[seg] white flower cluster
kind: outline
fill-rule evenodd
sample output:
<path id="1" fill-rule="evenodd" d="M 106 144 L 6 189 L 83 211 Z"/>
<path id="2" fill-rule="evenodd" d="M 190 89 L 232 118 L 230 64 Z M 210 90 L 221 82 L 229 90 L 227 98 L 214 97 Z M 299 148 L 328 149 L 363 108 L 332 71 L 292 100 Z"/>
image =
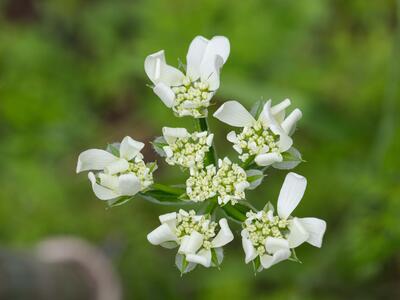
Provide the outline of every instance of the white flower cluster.
<path id="1" fill-rule="evenodd" d="M 213 134 L 208 134 L 207 131 L 190 133 L 189 134 L 185 128 L 174 128 L 164 127 L 163 130 L 164 138 L 169 145 L 163 147 L 163 149 L 166 154 L 166 162 L 171 165 L 177 165 L 188 168 L 203 168 L 205 156 L 212 144 L 213 138 Z"/>
<path id="2" fill-rule="evenodd" d="M 239 201 L 245 199 L 245 194 L 244 190 L 250 186 L 250 184 L 247 180 L 246 172 L 237 164 L 233 163 L 226 157 L 223 160 L 218 160 L 218 171 L 214 165 L 210 165 L 203 169 L 191 169 L 191 175 L 186 182 L 186 192 L 190 200 L 197 202 L 201 202 L 218 195 L 218 204 L 223 205 L 229 202 L 233 205 Z"/>
<path id="3" fill-rule="evenodd" d="M 293 142 L 290 136 L 294 131 L 297 121 L 301 118 L 302 114 L 299 109 L 295 109 L 290 115 L 285 118 L 285 110 L 290 104 L 290 100 L 287 99 L 271 108 L 271 100 L 266 102 L 257 120 L 237 101 L 229 101 L 224 103 L 214 114 L 217 119 L 232 126 L 244 128 L 238 136 L 234 130 L 227 135 L 227 139 L 234 144 L 233 148 L 240 154 L 239 158 L 243 161 L 252 160 L 259 166 L 268 166 L 283 162 L 282 153 L 288 151 L 291 147 Z"/>
<path id="4" fill-rule="evenodd" d="M 91 182 L 94 193 L 100 200 L 109 200 L 117 198 L 121 196 L 132 196 L 153 184 L 153 173 L 156 168 L 156 164 L 148 164 L 147 166 L 143 160 L 143 156 L 140 152 L 145 145 L 127 136 L 122 141 L 116 155 L 107 151 L 98 149 L 90 149 L 83 152 L 79 155 L 76 171 L 78 173 L 84 171 L 96 171 L 88 173 L 88 177 Z"/>
<path id="5" fill-rule="evenodd" d="M 207 109 L 210 105 L 210 101 L 214 93 L 214 92 L 209 90 L 209 84 L 198 80 L 193 82 L 186 76 L 183 80 L 183 85 L 171 88 L 175 95 L 176 100 L 172 107 L 173 111 L 180 117 L 187 116 L 192 116 L 196 118 L 207 117 Z"/>
<path id="6" fill-rule="evenodd" d="M 219 87 L 220 83 L 219 76 L 221 68 L 228 58 L 230 51 L 230 45 L 229 41 L 226 37 L 220 36 L 213 37 L 211 40 L 198 36 L 190 44 L 186 58 L 187 62 L 186 71 L 186 75 L 179 70 L 167 64 L 163 50 L 150 55 L 146 58 L 144 66 L 147 75 L 154 85 L 153 90 L 156 95 L 160 98 L 167 107 L 172 108 L 176 115 L 180 117 L 185 116 L 192 116 L 195 118 L 203 118 L 207 116 L 207 109 L 214 94 Z"/>
<path id="7" fill-rule="evenodd" d="M 240 154 L 239 159 L 245 163 L 249 158 L 257 156 L 258 154 L 269 153 L 279 153 L 279 149 L 276 143 L 277 137 L 269 128 L 265 123 L 258 121 L 251 126 L 244 127 L 242 132 L 238 135 L 233 131 L 229 133 L 228 139 L 234 143 L 233 148 Z"/>
<path id="8" fill-rule="evenodd" d="M 291 249 L 295 248 L 305 242 L 317 247 L 321 247 L 323 235 L 326 229 L 326 225 L 325 221 L 315 218 L 300 218 L 292 217 L 291 214 L 297 206 L 302 198 L 305 191 L 307 182 L 304 177 L 294 173 L 289 173 L 286 177 L 278 198 L 277 211 L 277 217 L 273 213 L 273 208 L 266 206 L 265 210 L 256 213 L 251 211 L 246 214 L 247 218 L 243 224 L 242 237 L 242 243 L 245 254 L 245 262 L 247 263 L 259 258 L 260 265 L 258 271 L 268 268 L 277 263 L 287 259 L 291 256 Z"/>
<path id="9" fill-rule="evenodd" d="M 286 177 L 278 198 L 276 216 L 271 204 L 257 212 L 246 200 L 245 191 L 256 188 L 262 181 L 268 166 L 280 169 L 291 169 L 301 162 L 301 154 L 292 146 L 293 141 L 291 137 L 302 114 L 298 108 L 286 116 L 286 110 L 291 104 L 289 98 L 271 107 L 271 101 L 261 101 L 254 106 L 251 113 L 237 101 L 227 101 L 212 115 L 220 121 L 241 129 L 238 133 L 231 131 L 227 136 L 238 156 L 240 164 L 233 162 L 229 158 L 218 159 L 213 143 L 214 135 L 209 132 L 207 118 L 210 102 L 220 85 L 219 77 L 221 69 L 229 56 L 230 46 L 227 38 L 218 36 L 208 39 L 198 36 L 190 44 L 186 59 L 187 63 L 185 74 L 165 62 L 164 50 L 147 56 L 144 66 L 146 73 L 154 85 L 152 90 L 177 117 L 190 116 L 196 118 L 198 131 L 190 132 L 185 128 L 162 127 L 163 136 L 156 138 L 153 144 L 155 151 L 166 160 L 167 164 L 180 166 L 182 171 L 190 171 L 185 185 L 166 185 L 153 182 L 153 173 L 157 166 L 154 162 L 146 164 L 141 153 L 144 144 L 126 136 L 119 145 L 113 145 L 106 150 L 92 149 L 82 152 L 78 157 L 77 172 L 90 171 L 88 175 L 95 195 L 102 200 L 110 200 L 110 206 L 123 204 L 138 193 L 143 199 L 160 204 L 183 204 L 189 200 L 200 206 L 203 213 L 181 210 L 159 216 L 160 225 L 146 236 L 149 243 L 167 248 L 178 248 L 175 263 L 182 273 L 190 272 L 198 263 L 206 267 L 221 265 L 223 258 L 223 247 L 234 239 L 226 218 L 216 219 L 218 210 L 243 225 L 241 234 L 246 263 L 252 261 L 258 272 L 288 258 L 297 259 L 293 249 L 305 242 L 320 248 L 326 227 L 325 221 L 315 218 L 297 218 L 290 215 L 303 197 L 306 186 L 306 178 L 291 172 Z"/>
<path id="10" fill-rule="evenodd" d="M 161 225 L 148 234 L 147 238 L 150 243 L 154 245 L 160 245 L 167 248 L 179 247 L 177 256 L 183 258 L 190 264 L 187 268 L 192 269 L 196 264 L 200 264 L 206 267 L 212 266 L 212 261 L 213 252 L 218 253 L 217 259 L 218 263 L 222 262 L 223 255 L 221 247 L 227 244 L 233 240 L 233 235 L 225 218 L 220 219 L 218 223 L 211 221 L 210 215 L 198 215 L 192 210 L 188 212 L 181 209 L 178 213 L 174 212 L 162 215 L 159 218 Z M 182 272 L 189 272 L 186 268 L 183 268 Z"/>
<path id="11" fill-rule="evenodd" d="M 204 169 L 194 169 L 194 168 L 190 170 L 190 177 L 186 181 L 186 192 L 190 200 L 196 202 L 202 202 L 215 196 L 216 195 L 216 191 L 213 180 L 216 174 L 216 169 L 214 165 L 209 165 Z"/>

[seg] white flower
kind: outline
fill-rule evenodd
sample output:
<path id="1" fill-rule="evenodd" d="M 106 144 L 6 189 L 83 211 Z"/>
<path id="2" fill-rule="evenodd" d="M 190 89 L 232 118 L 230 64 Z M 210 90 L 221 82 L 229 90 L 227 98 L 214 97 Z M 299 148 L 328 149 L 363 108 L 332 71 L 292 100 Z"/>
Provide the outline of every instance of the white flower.
<path id="1" fill-rule="evenodd" d="M 227 244 L 233 240 L 233 235 L 225 218 L 219 220 L 218 224 L 210 220 L 210 217 L 205 215 L 195 215 L 194 211 L 187 212 L 181 209 L 178 213 L 174 212 L 162 215 L 159 218 L 161 225 L 147 235 L 148 241 L 154 245 L 160 245 L 167 248 L 173 248 L 179 246 L 178 255 L 183 255 L 189 263 L 199 264 L 209 268 L 212 264 L 212 249 L 216 250 L 222 255 L 220 248 Z M 222 262 L 222 257 L 219 258 Z"/>
<path id="2" fill-rule="evenodd" d="M 201 36 L 197 36 L 190 44 L 186 59 L 187 61 L 186 76 L 179 70 L 167 64 L 164 55 L 164 50 L 152 54 L 147 57 L 144 64 L 145 72 L 154 85 L 153 89 L 167 107 L 172 108 L 175 113 L 179 116 L 192 116 L 196 118 L 201 118 L 207 116 L 207 108 L 213 95 L 219 87 L 219 73 L 221 68 L 228 58 L 230 50 L 229 40 L 225 37 L 221 36 L 216 36 L 209 40 Z"/>
<path id="3" fill-rule="evenodd" d="M 169 145 L 162 148 L 166 154 L 166 162 L 171 165 L 179 165 L 183 167 L 190 168 L 194 167 L 199 168 L 203 168 L 205 156 L 212 144 L 213 134 L 208 134 L 207 131 L 190 133 L 184 128 L 177 128 L 163 127 L 163 135 L 165 140 Z"/>
<path id="4" fill-rule="evenodd" d="M 242 243 L 245 254 L 245 262 L 247 263 L 259 257 L 260 257 L 261 268 L 268 268 L 281 261 L 288 259 L 291 254 L 290 249 L 296 247 L 305 242 L 317 247 L 321 247 L 322 239 L 326 229 L 326 222 L 320 219 L 314 218 L 303 218 L 291 217 L 291 213 L 296 208 L 304 194 L 307 182 L 305 177 L 299 175 L 294 173 L 289 173 L 286 177 L 279 195 L 277 207 L 277 216 L 273 216 L 273 209 L 264 210 L 257 213 L 251 211 L 247 213 L 247 218 L 243 224 L 242 237 Z"/>
<path id="5" fill-rule="evenodd" d="M 213 115 L 221 121 L 235 127 L 243 127 L 242 133 L 237 134 L 233 130 L 227 135 L 227 139 L 234 144 L 233 148 L 240 154 L 239 158 L 244 162 L 254 159 L 257 165 L 262 166 L 268 166 L 278 162 L 282 162 L 283 158 L 281 154 L 286 151 L 291 147 L 293 142 L 290 135 L 294 130 L 296 123 L 302 116 L 300 109 L 295 109 L 290 115 L 285 118 L 285 110 L 290 104 L 290 100 L 287 99 L 271 108 L 271 100 L 267 101 L 257 121 L 238 101 L 229 101 L 224 103 Z"/>
<path id="6" fill-rule="evenodd" d="M 218 164 L 218 169 L 213 165 L 209 165 L 204 169 L 190 168 L 190 176 L 186 182 L 186 192 L 190 200 L 196 202 L 202 202 L 217 195 L 219 205 L 224 205 L 230 202 L 233 206 L 239 201 L 245 199 L 245 189 L 253 189 L 261 183 L 263 175 L 261 171 L 257 170 L 251 170 L 245 171 L 238 165 L 231 162 L 226 156 L 223 160 L 219 159 Z"/>
<path id="7" fill-rule="evenodd" d="M 90 149 L 83 152 L 79 155 L 76 170 L 77 173 L 84 171 L 97 171 L 88 173 L 88 177 L 91 182 L 94 193 L 100 200 L 110 200 L 122 196 L 132 196 L 151 185 L 153 182 L 152 172 L 154 171 L 154 167 L 149 167 L 144 163 L 142 154 L 140 152 L 145 145 L 127 136 L 122 141 L 119 147 L 119 155 L 115 155 L 107 151 L 98 149 Z"/>
<path id="8" fill-rule="evenodd" d="M 218 170 L 216 174 L 213 179 L 213 184 L 217 192 L 218 196 L 218 204 L 226 204 L 230 202 L 234 205 L 240 200 L 245 199 L 245 194 L 244 190 L 250 187 L 250 184 L 247 180 L 247 174 L 238 164 L 232 163 L 226 156 L 223 160 L 219 159 L 218 164 Z"/>
<path id="9" fill-rule="evenodd" d="M 216 169 L 214 165 L 209 165 L 204 169 L 198 169 L 194 168 L 190 169 L 190 177 L 186 181 L 186 192 L 190 200 L 196 202 L 201 202 L 213 197 L 216 195 L 217 191 L 213 183 L 214 176 L 216 175 Z"/>

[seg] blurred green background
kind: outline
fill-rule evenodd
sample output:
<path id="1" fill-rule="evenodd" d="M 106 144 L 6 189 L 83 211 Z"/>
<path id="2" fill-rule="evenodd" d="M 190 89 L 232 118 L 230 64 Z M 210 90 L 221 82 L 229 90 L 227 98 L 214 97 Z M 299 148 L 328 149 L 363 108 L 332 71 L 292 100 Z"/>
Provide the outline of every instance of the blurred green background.
<path id="1" fill-rule="evenodd" d="M 315 1 L 210 0 L 202 1 L 173 0 L 169 1 L 0 0 L 0 241 L 2 246 L 18 248 L 30 247 L 50 235 L 78 235 L 102 247 L 111 256 L 122 279 L 126 299 L 400 299 L 400 168 L 399 15 L 399 4 L 392 0 L 370 1 L 361 0 Z M 275 103 L 289 97 L 295 107 L 302 108 L 304 116 L 295 135 L 295 143 L 306 161 L 294 170 L 308 178 L 308 189 L 295 215 L 320 217 L 327 220 L 328 226 L 322 250 L 305 245 L 296 252 L 304 263 L 284 262 L 254 276 L 251 265 L 245 265 L 239 237 L 225 250 L 225 259 L 221 270 L 198 268 L 182 278 L 174 265 L 175 251 L 152 246 L 146 241 L 146 234 L 158 225 L 158 215 L 176 208 L 156 206 L 139 198 L 120 207 L 109 209 L 92 194 L 86 175 L 75 175 L 77 155 L 87 148 L 100 148 L 127 135 L 148 142 L 161 133 L 161 126 L 193 126 L 191 119 L 176 119 L 147 86 L 143 65 L 146 55 L 165 48 L 169 63 L 177 66 L 177 58 L 184 60 L 189 42 L 198 34 L 211 38 L 217 34 L 227 36 L 231 42 L 231 54 L 222 71 L 221 87 L 215 98 L 218 106 L 227 99 L 237 99 L 248 107 L 261 98 L 272 98 Z M 260 209 L 267 200 L 275 203 L 286 172 L 273 170 L 258 191 L 249 194 L 250 201 Z M 167 183 L 180 183 L 186 178 L 174 167 L 172 172 L 160 158 L 157 179 Z M 220 151 L 230 155 L 225 138 L 228 127 L 211 120 Z M 157 159 L 149 145 L 145 149 L 146 160 Z"/>

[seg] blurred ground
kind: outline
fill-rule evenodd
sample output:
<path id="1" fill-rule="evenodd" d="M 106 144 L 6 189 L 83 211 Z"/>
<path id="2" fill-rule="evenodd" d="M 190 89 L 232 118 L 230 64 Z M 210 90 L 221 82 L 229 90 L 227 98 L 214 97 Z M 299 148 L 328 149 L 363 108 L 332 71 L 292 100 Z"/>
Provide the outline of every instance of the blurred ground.
<path id="1" fill-rule="evenodd" d="M 263 1 L 259 0 L 237 1 L 220 0 L 190 1 L 178 0 L 168 1 L 0 0 L 0 244 L 12 247 L 27 247 L 50 235 L 78 235 L 102 247 L 113 259 L 122 279 L 126 299 L 233 299 L 400 299 L 400 226 L 399 221 L 400 201 L 399 50 L 399 4 L 393 0 L 371 1 L 357 0 L 323 1 Z M 146 85 L 143 63 L 145 55 L 165 48 L 168 61 L 173 65 L 180 58 L 184 60 L 189 42 L 198 34 L 208 37 L 218 34 L 226 35 L 231 41 L 231 55 L 222 72 L 221 87 L 216 98 L 219 104 L 233 97 L 248 106 L 261 98 L 272 98 L 275 103 L 288 97 L 305 113 L 294 139 L 306 161 L 295 170 L 308 178 L 309 184 L 303 202 L 295 212 L 300 216 L 316 216 L 328 221 L 324 247 L 320 250 L 305 245 L 297 251 L 304 264 L 284 262 L 254 277 L 251 266 L 245 265 L 239 239 L 226 250 L 222 271 L 199 268 L 182 279 L 174 266 L 174 252 L 151 246 L 146 240 L 146 234 L 158 224 L 157 215 L 175 209 L 171 207 L 158 207 L 139 199 L 120 207 L 107 210 L 105 204 L 95 198 L 84 175 L 75 175 L 75 165 L 78 153 L 88 148 L 99 148 L 126 135 L 147 141 L 160 134 L 162 126 L 191 126 L 191 120 L 176 119 Z M 286 172 L 276 171 L 269 175 L 261 191 L 249 197 L 259 209 L 270 199 L 274 204 Z M 157 176 L 172 184 L 182 180 L 179 173 L 166 172 L 164 163 L 160 162 Z M 229 128 L 218 124 L 217 145 L 222 149 Z M 145 157 L 152 161 L 156 156 L 147 145 Z M 216 129 L 217 123 L 211 119 L 211 128 Z"/>

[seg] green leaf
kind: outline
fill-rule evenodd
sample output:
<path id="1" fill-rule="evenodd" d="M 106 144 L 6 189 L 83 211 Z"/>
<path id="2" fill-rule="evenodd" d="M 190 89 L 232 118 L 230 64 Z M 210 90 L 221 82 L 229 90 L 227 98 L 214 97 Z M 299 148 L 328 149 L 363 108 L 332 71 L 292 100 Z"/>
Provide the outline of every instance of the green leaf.
<path id="1" fill-rule="evenodd" d="M 292 147 L 287 151 L 283 153 L 282 154 L 283 160 L 282 162 L 278 162 L 273 164 L 273 167 L 277 169 L 286 170 L 292 169 L 296 167 L 302 162 L 305 162 L 302 158 L 301 154 L 296 148 Z"/>
<path id="2" fill-rule="evenodd" d="M 252 262 L 254 273 L 254 275 L 257 275 L 257 272 L 261 271 L 261 265 L 260 258 L 258 255 Z"/>
<path id="3" fill-rule="evenodd" d="M 212 198 L 205 201 L 203 205 L 202 205 L 198 211 L 198 214 L 204 215 L 208 214 L 212 214 L 212 213 L 218 205 L 217 198 L 215 197 L 216 198 Z"/>
<path id="4" fill-rule="evenodd" d="M 223 206 L 222 207 L 222 208 L 225 214 L 231 219 L 239 223 L 241 223 L 245 221 L 247 217 L 246 218 L 246 213 L 251 210 L 255 210 L 250 204 L 246 203 L 247 204 L 237 203 L 233 205 L 229 203 Z"/>
<path id="5" fill-rule="evenodd" d="M 118 143 L 114 143 L 112 144 L 108 144 L 106 150 L 108 152 L 118 157 L 120 157 L 120 153 L 119 150 L 120 144 Z"/>
<path id="6" fill-rule="evenodd" d="M 295 249 L 291 249 L 291 256 L 287 259 L 298 263 L 301 263 L 302 265 L 302 261 L 299 259 L 298 258 L 296 254 Z"/>
<path id="7" fill-rule="evenodd" d="M 164 138 L 163 136 L 158 136 L 160 137 L 154 138 L 156 139 L 152 142 L 151 143 L 156 153 L 162 157 L 166 157 L 166 154 L 164 150 L 163 149 L 164 146 L 168 146 L 168 144 Z"/>
<path id="8" fill-rule="evenodd" d="M 142 198 L 153 203 L 165 205 L 182 204 L 190 204 L 191 202 L 182 199 L 183 195 L 185 195 L 185 190 L 180 188 L 158 184 L 154 184 L 149 190 L 138 193 Z"/>
<path id="9" fill-rule="evenodd" d="M 250 112 L 253 116 L 257 120 L 262 111 L 267 100 L 263 99 L 257 101 L 252 107 L 250 111 Z"/>
<path id="10" fill-rule="evenodd" d="M 212 265 L 217 267 L 219 270 L 223 259 L 223 251 L 222 247 L 218 248 L 211 248 L 211 252 L 212 258 L 211 257 Z"/>
<path id="11" fill-rule="evenodd" d="M 181 277 L 184 274 L 189 272 L 193 270 L 196 266 L 197 265 L 193 263 L 189 263 L 186 259 L 184 255 L 177 253 L 175 259 L 175 264 L 181 273 Z"/>
<path id="12" fill-rule="evenodd" d="M 114 207 L 122 205 L 126 203 L 135 197 L 133 196 L 122 196 L 108 201 L 107 201 L 109 208 Z"/>

